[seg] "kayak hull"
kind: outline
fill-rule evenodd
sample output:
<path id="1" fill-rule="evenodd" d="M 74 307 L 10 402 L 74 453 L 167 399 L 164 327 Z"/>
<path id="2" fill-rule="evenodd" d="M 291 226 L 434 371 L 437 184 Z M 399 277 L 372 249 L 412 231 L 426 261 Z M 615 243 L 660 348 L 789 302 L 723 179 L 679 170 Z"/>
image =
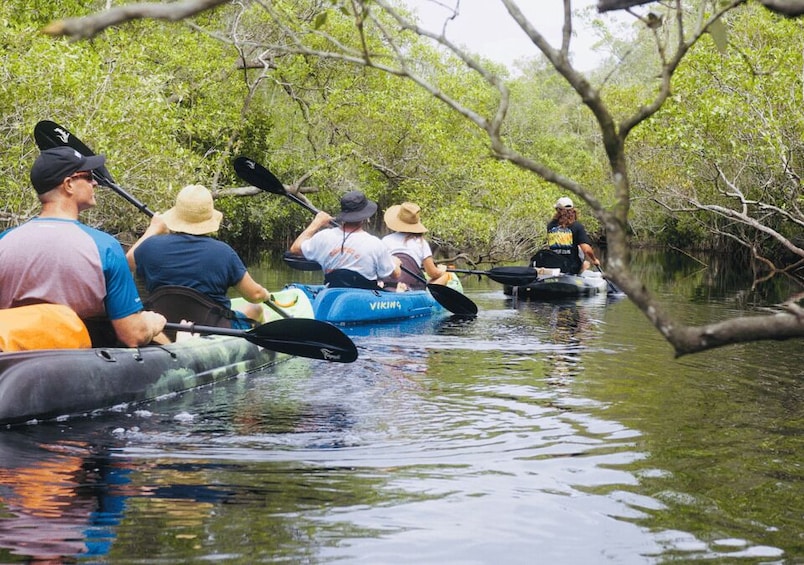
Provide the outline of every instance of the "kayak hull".
<path id="1" fill-rule="evenodd" d="M 306 285 L 294 283 L 287 287 L 305 291 L 312 304 L 315 319 L 338 325 L 384 323 L 406 319 L 430 316 L 447 312 L 427 290 L 398 292 L 381 291 L 353 288 L 330 288 L 323 285 Z"/>
<path id="2" fill-rule="evenodd" d="M 290 357 L 260 347 L 241 337 L 221 336 L 191 336 L 185 334 L 177 342 L 162 346 L 155 345 L 138 348 L 106 348 L 41 350 L 0 353 L 0 426 L 81 415 L 117 406 L 142 402 L 203 386 L 268 368 Z M 305 293 L 295 290 L 272 292 L 272 301 L 280 310 L 293 317 L 312 318 L 312 307 Z M 263 305 L 264 322 L 270 322 L 283 317 L 273 309 Z M 232 299 L 233 306 L 243 304 L 243 298 Z"/>
<path id="3" fill-rule="evenodd" d="M 504 294 L 509 295 L 515 295 L 522 298 L 535 297 L 556 297 L 591 296 L 607 292 L 608 283 L 598 272 L 586 271 L 581 275 L 562 274 L 540 278 L 530 284 L 516 287 L 508 285 L 504 286 Z"/>
<path id="4" fill-rule="evenodd" d="M 259 347 L 239 337 L 204 336 L 191 338 L 164 346 L 152 346 L 140 348 L 110 348 L 46 350 L 0 353 L 0 424 L 13 424 L 87 414 L 96 410 L 126 404 L 141 402 L 213 383 L 266 368 L 288 357 Z"/>

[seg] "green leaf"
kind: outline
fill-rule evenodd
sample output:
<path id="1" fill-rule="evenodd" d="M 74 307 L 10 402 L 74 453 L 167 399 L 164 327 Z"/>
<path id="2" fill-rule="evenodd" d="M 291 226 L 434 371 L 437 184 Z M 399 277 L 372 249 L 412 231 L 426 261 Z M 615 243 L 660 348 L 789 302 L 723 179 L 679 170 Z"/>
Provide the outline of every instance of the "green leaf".
<path id="1" fill-rule="evenodd" d="M 319 13 L 315 16 L 314 23 L 314 29 L 318 30 L 322 28 L 326 24 L 328 16 L 328 11 L 324 11 Z"/>
<path id="2" fill-rule="evenodd" d="M 709 26 L 708 31 L 712 38 L 718 50 L 721 54 L 725 54 L 728 43 L 727 30 L 721 19 L 716 20 Z"/>

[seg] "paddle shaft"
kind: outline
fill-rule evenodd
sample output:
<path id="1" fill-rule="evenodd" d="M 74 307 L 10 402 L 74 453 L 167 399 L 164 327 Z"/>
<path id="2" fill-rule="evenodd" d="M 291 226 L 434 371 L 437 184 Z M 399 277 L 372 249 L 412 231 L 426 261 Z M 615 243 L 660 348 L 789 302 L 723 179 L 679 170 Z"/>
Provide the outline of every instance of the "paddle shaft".
<path id="1" fill-rule="evenodd" d="M 180 331 L 191 333 L 195 333 L 211 335 L 217 335 L 239 337 L 248 339 L 252 336 L 248 335 L 248 330 L 236 329 L 212 326 L 198 325 L 191 322 L 185 323 L 166 322 L 165 329 Z"/>
<path id="2" fill-rule="evenodd" d="M 165 327 L 172 330 L 209 335 L 218 335 L 242 338 L 263 348 L 291 355 L 334 362 L 350 363 L 356 360 L 358 356 L 357 349 L 351 339 L 333 325 L 315 319 L 289 318 L 266 323 L 249 330 L 200 325 L 192 323 L 167 323 Z"/>
<path id="3" fill-rule="evenodd" d="M 262 303 L 267 306 L 283 318 L 291 318 L 292 316 L 279 306 L 271 301 L 271 297 L 270 297 Z"/>
<path id="4" fill-rule="evenodd" d="M 597 268 L 601 275 L 606 281 L 608 286 L 608 291 L 613 294 L 625 294 L 620 288 L 607 278 L 601 267 L 597 264 Z"/>
<path id="5" fill-rule="evenodd" d="M 447 268 L 448 272 L 482 275 L 502 284 L 513 286 L 524 286 L 533 282 L 539 278 L 538 272 L 534 269 L 529 267 L 502 267 L 498 268 L 493 268 L 488 271 Z"/>

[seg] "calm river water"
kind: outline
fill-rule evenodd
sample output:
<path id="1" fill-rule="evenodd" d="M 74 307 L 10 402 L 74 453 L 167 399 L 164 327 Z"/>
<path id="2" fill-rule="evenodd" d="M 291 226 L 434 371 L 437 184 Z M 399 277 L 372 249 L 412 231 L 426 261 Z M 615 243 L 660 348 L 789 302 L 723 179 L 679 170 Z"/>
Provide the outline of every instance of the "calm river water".
<path id="1" fill-rule="evenodd" d="M 802 451 L 804 349 L 801 340 L 734 346 L 675 360 L 669 347 L 629 301 L 600 298 L 559 302 L 513 302 L 496 282 L 465 280 L 466 293 L 481 309 L 477 320 L 426 319 L 393 327 L 350 330 L 361 358 L 350 366 L 295 358 L 268 372 L 154 403 L 94 417 L 0 431 L 0 563 L 260 563 L 489 564 L 804 563 L 804 475 Z M 678 256 L 653 254 L 642 262 L 645 276 L 687 321 L 703 322 L 765 307 L 768 300 L 737 285 L 740 276 Z M 270 288 L 315 276 L 271 265 L 251 270 Z"/>

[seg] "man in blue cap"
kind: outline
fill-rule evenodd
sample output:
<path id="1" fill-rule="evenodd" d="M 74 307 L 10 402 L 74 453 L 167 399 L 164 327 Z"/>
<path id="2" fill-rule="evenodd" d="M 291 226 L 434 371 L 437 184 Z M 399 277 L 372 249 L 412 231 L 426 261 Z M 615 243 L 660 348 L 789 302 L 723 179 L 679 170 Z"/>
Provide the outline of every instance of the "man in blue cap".
<path id="1" fill-rule="evenodd" d="M 94 190 L 97 184 L 92 171 L 105 165 L 105 156 L 86 156 L 67 146 L 43 150 L 31 167 L 30 178 L 41 204 L 40 214 L 21 225 L 0 234 L 0 309 L 44 303 L 63 304 L 71 307 L 85 323 L 95 346 L 124 345 L 132 348 L 152 342 L 167 343 L 167 338 L 161 333 L 166 321 L 161 314 L 144 310 L 122 248 L 115 238 L 78 221 L 79 213 L 96 205 Z"/>

